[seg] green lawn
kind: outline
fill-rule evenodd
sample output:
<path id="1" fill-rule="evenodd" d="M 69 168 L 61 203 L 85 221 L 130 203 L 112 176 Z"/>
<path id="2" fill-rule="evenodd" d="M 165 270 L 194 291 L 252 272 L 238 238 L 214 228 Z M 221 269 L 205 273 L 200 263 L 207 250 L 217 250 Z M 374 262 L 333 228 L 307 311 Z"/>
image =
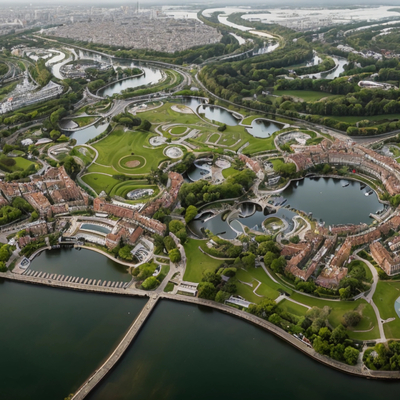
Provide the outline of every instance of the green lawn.
<path id="1" fill-rule="evenodd" d="M 333 95 L 329 93 L 321 92 L 317 91 L 295 90 L 276 90 L 278 91 L 274 91 L 274 95 L 281 96 L 292 96 L 300 98 L 304 100 L 304 101 L 311 102 L 317 101 L 323 98 L 330 98 L 330 99 L 334 98 L 341 97 L 341 95 Z"/>
<path id="2" fill-rule="evenodd" d="M 224 178 L 228 178 L 230 176 L 237 174 L 239 171 L 233 168 L 234 167 L 230 167 L 228 168 L 223 170 L 222 173 L 222 174 Z"/>
<path id="3" fill-rule="evenodd" d="M 214 259 L 204 254 L 200 251 L 198 247 L 204 242 L 200 240 L 190 239 L 184 246 L 186 254 L 187 260 L 187 264 L 183 280 L 197 283 L 201 281 L 203 274 L 204 270 L 210 269 L 214 270 L 218 268 L 224 261 Z"/>
<path id="4" fill-rule="evenodd" d="M 22 157 L 16 157 L 12 158 L 16 161 L 16 164 L 14 166 L 8 167 L 13 171 L 19 171 L 27 169 L 30 165 L 35 164 L 35 163 Z"/>
<path id="5" fill-rule="evenodd" d="M 169 158 L 163 155 L 164 146 L 153 148 L 149 145 L 149 139 L 154 135 L 151 133 L 128 131 L 125 132 L 124 129 L 116 128 L 111 134 L 99 142 L 93 145 L 99 152 L 99 156 L 96 163 L 106 166 L 112 166 L 113 171 L 112 174 L 120 173 L 129 175 L 142 174 L 148 174 L 152 169 L 156 169 L 160 163 Z M 120 160 L 127 156 L 134 156 L 142 156 L 145 162 L 138 167 L 133 169 L 129 168 L 121 167 Z M 89 172 L 95 171 L 90 166 Z"/>
<path id="6" fill-rule="evenodd" d="M 381 318 L 385 320 L 389 318 L 395 318 L 393 322 L 385 323 L 384 326 L 385 334 L 387 338 L 400 338 L 400 319 L 397 314 L 395 310 L 394 304 L 397 298 L 400 297 L 400 282 L 380 281 L 379 280 L 373 299 L 379 310 Z"/>
<path id="7" fill-rule="evenodd" d="M 289 300 L 283 299 L 278 305 L 278 310 L 288 312 L 295 315 L 300 316 L 304 316 L 308 310 L 308 308 L 302 306 L 292 302 Z"/>
<path id="8" fill-rule="evenodd" d="M 173 135 L 181 135 L 186 132 L 187 128 L 188 127 L 182 126 L 176 126 L 172 128 L 171 127 L 170 133 Z"/>
<path id="9" fill-rule="evenodd" d="M 104 190 L 108 194 L 116 184 L 120 183 L 120 181 L 115 179 L 110 176 L 102 175 L 103 174 L 98 174 L 92 173 L 94 174 L 89 174 L 82 176 L 82 180 L 90 186 L 95 190 L 97 194 L 101 194 L 99 193 Z"/>
<path id="10" fill-rule="evenodd" d="M 88 125 L 96 121 L 97 117 L 87 116 L 83 117 L 74 118 L 73 121 L 75 122 L 80 126 L 78 127 L 83 127 Z"/>
<path id="11" fill-rule="evenodd" d="M 143 184 L 139 185 L 138 186 L 137 181 L 125 181 L 118 183 L 107 193 L 111 196 L 112 196 L 116 195 L 121 197 L 126 198 L 126 196 L 130 191 L 138 189 L 153 189 L 155 193 L 151 196 L 147 196 L 137 200 L 136 202 L 142 202 L 149 199 L 150 198 L 155 196 L 159 193 L 159 189 L 157 185 L 149 185 Z"/>
<path id="12" fill-rule="evenodd" d="M 85 164 L 86 165 L 90 164 L 93 160 L 95 156 L 95 154 L 93 150 L 89 148 L 82 146 L 76 146 L 72 151 L 72 155 L 77 157 L 81 159 Z M 80 151 L 78 150 L 83 149 Z"/>
<path id="13" fill-rule="evenodd" d="M 366 330 L 373 326 L 375 328 L 369 332 L 358 332 L 348 331 L 350 337 L 354 339 L 365 340 L 370 340 L 379 338 L 379 330 L 374 312 L 372 306 L 368 304 L 365 300 L 360 299 L 354 302 L 334 301 L 329 301 L 307 296 L 297 293 L 293 293 L 291 297 L 294 300 L 311 307 L 315 306 L 321 308 L 328 305 L 332 310 L 328 319 L 329 322 L 332 326 L 334 328 L 343 322 L 342 320 L 343 316 L 346 312 L 356 310 L 362 312 L 363 320 L 354 330 Z"/>

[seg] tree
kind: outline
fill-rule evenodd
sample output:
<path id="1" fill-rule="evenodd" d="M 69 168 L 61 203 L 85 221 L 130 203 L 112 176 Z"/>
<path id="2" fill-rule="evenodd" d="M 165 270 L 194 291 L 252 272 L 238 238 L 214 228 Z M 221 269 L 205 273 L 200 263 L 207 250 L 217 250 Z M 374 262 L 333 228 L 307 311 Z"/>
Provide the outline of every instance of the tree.
<path id="1" fill-rule="evenodd" d="M 64 167 L 66 171 L 71 178 L 73 178 L 78 174 L 80 170 L 80 166 L 75 160 L 72 156 L 69 156 L 65 158 L 64 163 Z"/>
<path id="2" fill-rule="evenodd" d="M 279 273 L 283 272 L 286 266 L 286 259 L 282 256 L 281 256 L 278 258 L 273 260 L 271 264 L 271 269 L 275 272 Z"/>
<path id="3" fill-rule="evenodd" d="M 362 317 L 359 312 L 353 311 L 349 311 L 343 315 L 343 319 L 344 323 L 347 327 L 353 327 L 357 326 L 360 321 L 361 321 Z"/>
<path id="4" fill-rule="evenodd" d="M 348 335 L 344 326 L 340 324 L 332 331 L 332 332 L 330 340 L 335 344 L 343 343 L 347 338 L 348 340 Z"/>
<path id="5" fill-rule="evenodd" d="M 267 319 L 275 312 L 277 305 L 275 301 L 271 299 L 268 298 L 264 298 L 258 305 L 252 304 L 249 306 L 248 310 L 250 313 L 262 318 Z"/>
<path id="6" fill-rule="evenodd" d="M 267 267 L 271 267 L 272 262 L 277 258 L 278 258 L 278 256 L 277 254 L 270 251 L 269 251 L 265 254 L 264 259 L 264 263 Z"/>
<path id="7" fill-rule="evenodd" d="M 185 222 L 188 223 L 193 220 L 198 213 L 198 209 L 193 205 L 189 205 L 187 209 L 186 208 L 185 218 Z"/>
<path id="8" fill-rule="evenodd" d="M 200 282 L 198 288 L 198 297 L 201 298 L 212 300 L 214 300 L 216 296 L 216 290 L 213 284 L 209 282 Z"/>
<path id="9" fill-rule="evenodd" d="M 119 257 L 125 260 L 132 260 L 133 258 L 132 254 L 131 253 L 131 249 L 130 247 L 126 245 L 120 249 L 118 253 Z"/>
<path id="10" fill-rule="evenodd" d="M 249 252 L 248 254 L 243 257 L 242 258 L 241 260 L 244 265 L 245 268 L 254 268 L 255 266 L 255 258 L 256 258 L 254 254 Z"/>
<path id="11" fill-rule="evenodd" d="M 176 248 L 177 247 L 174 241 L 171 236 L 166 236 L 163 240 L 165 247 L 168 252 L 171 250 Z"/>
<path id="12" fill-rule="evenodd" d="M 5 262 L 1 261 L 0 264 L 0 272 L 6 272 L 7 270 L 7 268 Z"/>
<path id="13" fill-rule="evenodd" d="M 216 301 L 220 303 L 224 303 L 229 298 L 231 294 L 227 292 L 223 291 L 219 290 L 216 295 L 215 300 Z"/>
<path id="14" fill-rule="evenodd" d="M 56 130 L 52 130 L 50 133 L 50 138 L 55 141 L 60 137 L 61 133 L 60 131 Z"/>
<path id="15" fill-rule="evenodd" d="M 179 249 L 176 248 L 171 250 L 170 249 L 169 254 L 168 252 L 171 262 L 176 263 L 180 262 L 181 260 L 181 254 L 179 250 Z"/>
<path id="16" fill-rule="evenodd" d="M 358 361 L 359 351 L 353 347 L 347 346 L 344 352 L 344 358 L 347 364 L 351 365 L 355 365 Z"/>
<path id="17" fill-rule="evenodd" d="M 139 126 L 138 128 L 139 130 L 148 131 L 151 129 L 152 124 L 147 120 L 143 120 Z"/>
<path id="18" fill-rule="evenodd" d="M 39 215 L 37 211 L 33 211 L 31 214 L 30 221 L 34 221 L 38 219 L 39 217 Z"/>
<path id="19" fill-rule="evenodd" d="M 178 220 L 171 220 L 168 225 L 170 232 L 174 233 L 175 234 L 182 229 L 185 229 L 185 224 L 182 222 Z"/>
<path id="20" fill-rule="evenodd" d="M 160 283 L 155 276 L 151 276 L 147 278 L 146 278 L 142 285 L 141 284 L 142 289 L 147 290 L 151 290 L 158 286 Z"/>
<path id="21" fill-rule="evenodd" d="M 209 282 L 216 286 L 221 282 L 221 276 L 217 274 L 213 271 L 209 269 L 208 269 L 203 272 L 202 282 Z"/>

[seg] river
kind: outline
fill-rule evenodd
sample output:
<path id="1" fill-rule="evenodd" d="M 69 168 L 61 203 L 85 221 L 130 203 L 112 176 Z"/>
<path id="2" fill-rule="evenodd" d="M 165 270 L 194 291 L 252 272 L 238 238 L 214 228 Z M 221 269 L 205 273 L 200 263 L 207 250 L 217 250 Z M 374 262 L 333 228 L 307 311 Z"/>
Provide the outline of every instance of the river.
<path id="1" fill-rule="evenodd" d="M 127 272 L 127 267 L 116 262 L 100 254 L 93 251 L 84 249 L 80 250 L 72 248 L 61 248 L 63 249 L 48 250 L 44 251 L 32 261 L 29 268 L 33 270 L 70 276 L 85 278 L 106 280 L 106 281 L 129 282 L 132 276 Z"/>
<path id="2" fill-rule="evenodd" d="M 94 294 L 43 287 L 6 281 L 1 281 L 0 290 L 0 318 L 2 325 L 0 332 L 0 340 L 2 344 L 1 398 L 13 400 L 61 400 L 78 388 L 89 375 L 100 365 L 119 342 L 145 303 L 145 299 L 110 295 Z"/>
<path id="3" fill-rule="evenodd" d="M 123 359 L 87 398 L 91 400 L 181 400 L 228 399 L 233 400 L 273 398 L 306 400 L 310 399 L 333 400 L 339 396 L 345 400 L 360 398 L 364 400 L 374 400 L 384 393 L 387 400 L 397 399 L 400 383 L 392 384 L 351 377 L 323 366 L 309 358 L 266 331 L 234 317 L 210 309 L 163 300 L 156 308 Z"/>

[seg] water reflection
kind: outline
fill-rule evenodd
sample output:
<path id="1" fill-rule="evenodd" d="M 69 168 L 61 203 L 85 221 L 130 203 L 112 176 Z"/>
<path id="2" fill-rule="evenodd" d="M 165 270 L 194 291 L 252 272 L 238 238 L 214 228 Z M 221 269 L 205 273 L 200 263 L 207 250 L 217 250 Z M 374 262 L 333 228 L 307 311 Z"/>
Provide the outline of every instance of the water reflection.
<path id="1" fill-rule="evenodd" d="M 268 138 L 274 133 L 282 129 L 283 129 L 284 125 L 280 123 L 266 120 L 264 119 L 254 119 L 251 125 L 251 128 L 247 128 L 247 132 L 253 136 L 255 137 L 264 138 Z"/>

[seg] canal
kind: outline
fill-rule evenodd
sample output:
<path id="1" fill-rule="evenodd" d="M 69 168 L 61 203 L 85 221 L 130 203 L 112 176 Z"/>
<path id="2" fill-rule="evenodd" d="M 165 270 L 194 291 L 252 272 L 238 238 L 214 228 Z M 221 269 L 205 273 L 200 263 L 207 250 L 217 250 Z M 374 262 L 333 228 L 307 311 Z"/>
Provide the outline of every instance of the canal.
<path id="1" fill-rule="evenodd" d="M 400 383 L 391 384 L 348 376 L 317 363 L 269 333 L 244 321 L 211 309 L 163 300 L 156 308 L 137 338 L 131 346 L 122 360 L 87 398 L 91 400 L 107 400 L 111 399 L 126 400 L 181 400 L 228 399 L 233 400 L 273 398 L 306 400 L 311 399 L 336 400 L 339 394 L 341 399 L 348 400 L 356 398 L 371 400 L 378 398 L 384 393 L 387 400 L 397 399 Z"/>
<path id="2" fill-rule="evenodd" d="M 124 266 L 100 254 L 90 250 L 83 249 L 79 250 L 72 248 L 60 248 L 62 249 L 47 250 L 41 253 L 31 263 L 30 269 L 44 272 L 84 278 L 98 279 L 107 281 L 128 282 L 131 280 L 131 276 L 128 272 L 128 267 Z"/>
<path id="3" fill-rule="evenodd" d="M 1 280 L 0 285 L 0 318 L 2 325 L 0 332 L 0 340 L 2 344 L 1 398 L 16 400 L 61 400 L 78 389 L 83 382 L 107 357 L 117 345 L 146 302 L 144 298 L 133 298 L 120 296 L 85 293 L 12 282 Z"/>

